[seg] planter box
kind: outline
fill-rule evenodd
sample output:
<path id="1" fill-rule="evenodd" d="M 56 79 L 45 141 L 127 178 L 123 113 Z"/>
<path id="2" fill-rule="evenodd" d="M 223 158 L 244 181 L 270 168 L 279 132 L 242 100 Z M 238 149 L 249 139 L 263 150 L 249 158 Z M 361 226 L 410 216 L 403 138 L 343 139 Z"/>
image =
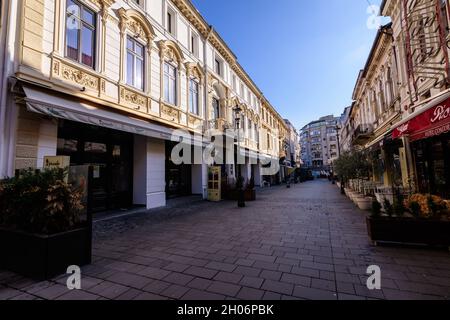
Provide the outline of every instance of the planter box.
<path id="1" fill-rule="evenodd" d="M 66 272 L 68 266 L 73 265 L 82 266 L 91 263 L 92 233 L 90 228 L 86 227 L 63 233 L 47 236 L 30 234 L 22 232 L 9 230 L 0 228 L 0 267 L 23 275 L 38 280 L 46 280 Z"/>
<path id="2" fill-rule="evenodd" d="M 250 189 L 247 189 L 244 191 L 245 195 L 245 201 L 250 201 L 248 202 L 255 201 L 256 201 L 256 190 L 254 189 L 248 190 Z"/>
<path id="3" fill-rule="evenodd" d="M 366 220 L 368 231 L 370 239 L 376 243 L 379 242 L 389 242 L 417 244 L 445 246 L 450 247 L 450 221 L 419 219 L 409 218 L 381 217 L 377 218 L 367 217 Z"/>

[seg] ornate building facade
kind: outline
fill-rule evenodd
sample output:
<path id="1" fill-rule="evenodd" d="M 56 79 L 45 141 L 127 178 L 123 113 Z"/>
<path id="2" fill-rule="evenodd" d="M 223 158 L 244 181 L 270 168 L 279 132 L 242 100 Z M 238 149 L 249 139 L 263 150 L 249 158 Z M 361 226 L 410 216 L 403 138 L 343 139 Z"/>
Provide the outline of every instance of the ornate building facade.
<path id="1" fill-rule="evenodd" d="M 91 164 L 95 166 L 96 176 L 94 187 L 99 211 L 141 204 L 149 208 L 164 206 L 168 197 L 193 194 L 207 195 L 208 165 L 204 163 L 174 165 L 170 152 L 177 141 L 171 141 L 175 129 L 199 136 L 211 131 L 225 136 L 225 129 L 239 127 L 241 138 L 235 151 L 246 156 L 245 163 L 238 165 L 222 165 L 223 176 L 232 180 L 239 173 L 247 179 L 254 177 L 257 185 L 263 180 L 259 155 L 278 160 L 282 153 L 280 148 L 286 129 L 285 122 L 241 66 L 236 57 L 220 36 L 206 21 L 189 0 L 31 0 L 27 1 L 2 1 L 1 8 L 2 77 L 1 81 L 0 146 L 0 177 L 12 176 L 17 169 L 43 167 L 44 156 L 70 155 L 71 165 Z M 237 122 L 236 105 L 241 111 Z"/>
<path id="2" fill-rule="evenodd" d="M 450 71 L 449 67 L 450 39 L 450 31 L 449 27 L 450 15 L 448 0 L 386 0 L 382 3 L 380 15 L 390 17 L 392 22 L 380 28 L 365 67 L 359 74 L 353 95 L 354 102 L 351 108 L 350 114 L 341 132 L 341 138 L 350 132 L 351 147 L 364 150 L 371 155 L 373 166 L 373 180 L 380 186 L 390 189 L 397 187 L 403 188 L 406 192 L 417 192 L 437 194 L 446 198 L 450 198 L 450 144 L 449 140 L 450 122 Z"/>

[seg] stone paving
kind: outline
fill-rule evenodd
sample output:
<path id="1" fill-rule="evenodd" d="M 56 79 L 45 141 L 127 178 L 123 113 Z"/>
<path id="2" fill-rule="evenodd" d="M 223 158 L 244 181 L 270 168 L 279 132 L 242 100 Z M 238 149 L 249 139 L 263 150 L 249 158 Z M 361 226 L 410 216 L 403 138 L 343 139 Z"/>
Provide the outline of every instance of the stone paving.
<path id="1" fill-rule="evenodd" d="M 373 247 L 368 239 L 365 223 L 365 213 L 359 210 L 332 185 L 327 181 L 316 181 L 292 186 L 291 190 L 284 187 L 276 187 L 259 192 L 258 201 L 251 203 L 244 209 L 238 209 L 234 202 L 211 203 L 198 201 L 189 206 L 157 210 L 141 215 L 100 222 L 95 225 L 94 253 L 93 264 L 82 268 L 82 290 L 70 291 L 65 286 L 66 276 L 39 283 L 5 271 L 0 271 L 0 299 L 60 299 L 64 300 L 95 299 L 143 300 L 172 299 L 193 300 L 242 299 L 246 300 L 313 299 L 349 300 L 360 299 L 450 299 L 450 255 L 448 251 L 427 248 Z M 366 288 L 367 266 L 380 265 L 382 273 L 382 290 L 371 291 Z"/>

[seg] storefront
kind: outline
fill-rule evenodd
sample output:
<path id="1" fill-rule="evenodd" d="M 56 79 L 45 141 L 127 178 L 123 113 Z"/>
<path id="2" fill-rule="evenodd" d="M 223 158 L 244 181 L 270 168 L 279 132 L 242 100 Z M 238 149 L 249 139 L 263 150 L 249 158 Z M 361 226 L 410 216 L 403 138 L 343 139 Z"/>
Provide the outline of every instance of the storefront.
<path id="1" fill-rule="evenodd" d="M 133 135 L 128 133 L 66 120 L 59 119 L 58 123 L 57 148 L 57 155 L 70 156 L 70 166 L 85 165 L 89 165 L 93 167 L 93 172 L 92 183 L 90 187 L 92 196 L 92 201 L 91 205 L 94 212 L 109 210 L 129 208 L 132 204 L 133 174 Z"/>
<path id="2" fill-rule="evenodd" d="M 414 179 L 416 191 L 422 193 L 431 193 L 449 199 L 450 195 L 450 93 L 446 92 L 424 106 L 399 124 L 394 130 L 392 134 L 392 139 L 402 139 L 408 144 L 410 160 L 411 165 L 413 168 L 411 175 Z"/>
<path id="3" fill-rule="evenodd" d="M 167 199 L 189 196 L 192 194 L 192 165 L 186 164 L 177 165 L 172 162 L 171 155 L 173 148 L 177 144 L 174 142 L 166 141 L 165 145 L 166 151 L 166 193 Z"/>

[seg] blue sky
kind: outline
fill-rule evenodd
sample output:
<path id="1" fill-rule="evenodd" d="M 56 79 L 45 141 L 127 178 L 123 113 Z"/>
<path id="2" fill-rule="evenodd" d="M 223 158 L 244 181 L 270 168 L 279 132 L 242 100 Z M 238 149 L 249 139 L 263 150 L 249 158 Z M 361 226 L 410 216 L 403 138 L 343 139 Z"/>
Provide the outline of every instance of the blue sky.
<path id="1" fill-rule="evenodd" d="M 345 107 L 350 105 L 352 93 L 358 72 L 364 66 L 376 33 L 376 29 L 369 29 L 366 24 L 371 15 L 367 11 L 369 4 L 379 5 L 382 0 L 197 0 L 192 0 L 209 23 L 213 25 L 236 55 L 240 63 L 246 70 L 267 98 L 283 117 L 290 119 L 298 129 L 321 116 L 331 114 L 340 115 Z"/>

